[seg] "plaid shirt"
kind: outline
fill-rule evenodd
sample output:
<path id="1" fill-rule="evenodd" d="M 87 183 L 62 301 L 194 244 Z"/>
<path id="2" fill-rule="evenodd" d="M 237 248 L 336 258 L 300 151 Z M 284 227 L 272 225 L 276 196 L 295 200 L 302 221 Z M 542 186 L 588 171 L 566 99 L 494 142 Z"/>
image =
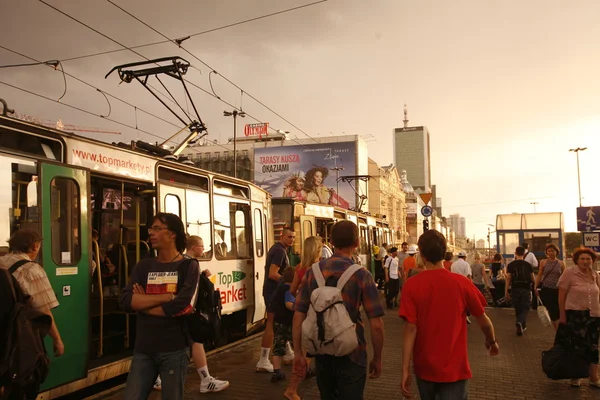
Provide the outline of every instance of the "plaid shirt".
<path id="1" fill-rule="evenodd" d="M 34 262 L 30 262 L 21 266 L 13 275 L 19 284 L 25 294 L 31 296 L 30 305 L 34 308 L 42 312 L 55 308 L 59 305 L 55 294 L 51 286 L 45 271 L 40 265 Z M 23 253 L 10 253 L 0 258 L 0 267 L 7 269 L 20 260 L 27 260 L 31 261 L 28 255 Z"/>
<path id="2" fill-rule="evenodd" d="M 364 335 L 364 325 L 361 318 L 360 308 L 361 304 L 368 319 L 384 316 L 384 312 L 376 285 L 370 272 L 364 268 L 357 271 L 350 279 L 342 291 L 343 300 L 351 318 L 356 324 L 356 332 L 359 344 L 356 350 L 349 355 L 350 359 L 355 363 L 361 366 L 367 366 L 367 358 L 366 341 Z M 333 256 L 320 262 L 320 267 L 327 285 L 334 287 L 345 270 L 354 264 L 353 260 L 336 252 Z M 318 286 L 311 267 L 306 272 L 296 297 L 295 311 L 307 313 L 309 308 L 311 294 Z"/>

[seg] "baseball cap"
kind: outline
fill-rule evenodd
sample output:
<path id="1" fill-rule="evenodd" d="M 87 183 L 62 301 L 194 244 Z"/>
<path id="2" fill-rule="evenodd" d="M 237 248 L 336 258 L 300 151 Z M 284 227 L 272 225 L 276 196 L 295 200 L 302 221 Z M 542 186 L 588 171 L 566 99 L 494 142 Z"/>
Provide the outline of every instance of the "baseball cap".
<path id="1" fill-rule="evenodd" d="M 413 254 L 417 253 L 417 249 L 416 246 L 412 245 L 410 246 L 409 247 L 409 248 L 407 252 L 409 254 Z"/>
<path id="2" fill-rule="evenodd" d="M 466 257 L 466 253 L 464 251 L 460 251 L 459 253 L 458 251 L 458 257 Z"/>

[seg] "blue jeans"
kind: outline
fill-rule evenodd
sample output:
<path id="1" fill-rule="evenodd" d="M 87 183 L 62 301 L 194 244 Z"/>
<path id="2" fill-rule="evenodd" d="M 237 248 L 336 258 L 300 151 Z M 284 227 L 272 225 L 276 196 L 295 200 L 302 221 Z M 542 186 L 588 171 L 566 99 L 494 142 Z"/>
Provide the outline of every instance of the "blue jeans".
<path id="1" fill-rule="evenodd" d="M 468 400 L 468 380 L 464 380 L 448 383 L 439 383 L 423 380 L 417 377 L 416 379 L 419 392 L 421 399 L 426 400 Z"/>
<path id="2" fill-rule="evenodd" d="M 131 366 L 126 385 L 124 398 L 128 400 L 146 400 L 149 396 L 158 375 L 160 374 L 162 382 L 162 400 L 182 400 L 184 397 L 184 387 L 186 374 L 190 359 L 190 353 L 188 348 L 176 351 L 160 353 L 148 353 L 134 352 Z"/>
<path id="3" fill-rule="evenodd" d="M 367 368 L 354 363 L 348 356 L 338 357 L 327 355 L 320 355 L 315 357 L 317 383 L 322 400 L 362 400 L 366 381 Z"/>

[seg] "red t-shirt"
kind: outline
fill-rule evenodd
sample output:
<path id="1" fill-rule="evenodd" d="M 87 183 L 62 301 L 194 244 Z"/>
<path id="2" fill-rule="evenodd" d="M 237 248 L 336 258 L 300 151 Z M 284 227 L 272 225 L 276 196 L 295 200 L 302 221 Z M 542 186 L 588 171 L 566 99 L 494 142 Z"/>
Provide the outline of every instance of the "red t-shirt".
<path id="1" fill-rule="evenodd" d="M 449 271 L 451 271 L 451 266 L 453 262 L 452 261 L 448 261 L 444 260 L 443 263 L 444 268 Z"/>
<path id="2" fill-rule="evenodd" d="M 467 354 L 467 325 L 465 320 L 467 308 L 474 317 L 483 316 L 486 300 L 472 282 L 464 276 L 452 273 L 444 269 L 426 270 L 408 280 L 403 287 L 402 298 L 399 314 L 403 319 L 417 326 L 417 332 L 413 353 L 413 362 L 415 375 L 424 380 L 441 383 L 468 379 L 472 377 Z"/>

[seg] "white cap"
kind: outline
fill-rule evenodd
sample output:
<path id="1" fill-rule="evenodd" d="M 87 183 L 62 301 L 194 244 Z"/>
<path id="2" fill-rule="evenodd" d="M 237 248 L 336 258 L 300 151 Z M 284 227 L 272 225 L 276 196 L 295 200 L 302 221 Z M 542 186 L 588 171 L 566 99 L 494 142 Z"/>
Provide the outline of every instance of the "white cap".
<path id="1" fill-rule="evenodd" d="M 414 245 L 410 245 L 408 250 L 407 253 L 410 254 L 416 254 L 417 252 L 417 247 Z"/>
<path id="2" fill-rule="evenodd" d="M 467 256 L 465 252 L 464 251 L 460 251 L 458 254 L 458 257 L 465 257 Z"/>

